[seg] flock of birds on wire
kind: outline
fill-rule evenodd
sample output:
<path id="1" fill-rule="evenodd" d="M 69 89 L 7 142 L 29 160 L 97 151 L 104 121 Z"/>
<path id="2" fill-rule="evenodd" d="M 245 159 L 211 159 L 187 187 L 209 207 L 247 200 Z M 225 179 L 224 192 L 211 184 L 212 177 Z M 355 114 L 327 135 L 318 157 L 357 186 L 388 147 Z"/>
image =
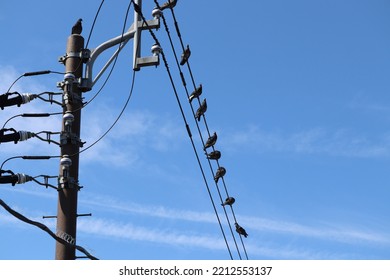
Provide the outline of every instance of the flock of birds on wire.
<path id="1" fill-rule="evenodd" d="M 218 136 L 215 131 L 207 140 L 204 146 L 204 150 L 206 153 L 207 159 L 214 160 L 219 160 L 221 156 L 221 152 L 218 150 L 214 150 L 209 153 L 206 152 L 208 148 L 214 147 L 217 141 Z M 205 97 L 200 105 L 195 114 L 195 119 L 199 122 L 207 110 L 207 102 Z M 188 61 L 191 55 L 191 51 L 189 45 L 187 45 L 183 52 L 181 56 L 180 64 L 181 66 L 185 65 Z M 198 88 L 195 89 L 189 97 L 189 101 L 191 104 L 194 99 L 198 99 L 202 93 L 202 84 L 200 84 Z M 226 173 L 226 169 L 220 165 L 217 170 L 214 177 L 214 181 L 218 184 L 219 179 L 223 177 Z M 160 6 L 160 11 L 168 8 L 173 8 L 177 5 L 177 0 L 169 0 Z M 238 233 L 246 238 L 248 235 L 245 229 L 236 222 L 235 221 L 235 226 L 237 233 Z M 225 206 L 232 206 L 235 201 L 235 197 L 227 197 L 225 201 L 220 205 Z"/>

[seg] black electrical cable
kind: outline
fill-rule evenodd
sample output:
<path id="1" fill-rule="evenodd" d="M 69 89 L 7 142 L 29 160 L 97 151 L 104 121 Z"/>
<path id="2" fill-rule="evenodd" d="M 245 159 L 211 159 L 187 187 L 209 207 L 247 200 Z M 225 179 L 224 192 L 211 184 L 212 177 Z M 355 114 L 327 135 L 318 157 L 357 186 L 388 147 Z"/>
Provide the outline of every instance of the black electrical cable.
<path id="1" fill-rule="evenodd" d="M 15 159 L 32 160 L 46 160 L 56 158 L 61 158 L 61 156 L 13 156 L 15 157 L 11 157 L 2 162 L 1 167 L 0 165 L 0 170 L 3 170 L 3 167 L 5 163 L 11 160 Z"/>
<path id="2" fill-rule="evenodd" d="M 223 236 L 229 253 L 231 258 L 233 258 L 226 236 L 220 219 L 209 187 L 207 181 L 202 165 L 191 134 L 190 129 L 183 110 L 171 73 L 165 55 L 162 50 L 161 53 L 165 66 L 167 72 L 177 101 L 179 106 L 180 111 L 188 133 L 194 152 L 204 180 L 206 187 L 216 215 Z M 147 21 L 143 15 L 141 10 L 137 4 L 132 0 L 135 7 L 136 12 L 138 12 L 141 17 L 147 26 Z M 156 44 L 160 46 L 160 43 L 153 31 L 149 27 L 149 31 Z"/>
<path id="3" fill-rule="evenodd" d="M 99 89 L 93 96 L 92 98 L 85 103 L 83 104 L 82 108 L 84 108 L 94 100 L 102 91 L 108 82 L 112 74 L 117 62 L 119 54 L 119 52 L 118 52 L 115 57 L 114 61 L 108 74 L 105 80 Z M 131 1 L 128 7 L 124 23 L 122 30 L 121 36 L 123 37 L 125 32 L 125 29 L 127 21 L 128 13 L 131 6 Z M 122 43 L 120 43 L 118 47 L 118 50 L 120 50 L 122 46 Z M 123 41 L 121 38 L 121 42 Z M 80 108 L 81 109 L 76 109 L 78 110 L 82 109 Z M 102 2 L 101 5 L 103 4 Z"/>
<path id="4" fill-rule="evenodd" d="M 162 18 L 165 26 L 166 31 L 168 35 L 171 45 L 176 61 L 182 81 L 184 87 L 188 98 L 189 96 L 187 86 L 184 75 L 181 70 L 174 46 L 170 35 L 169 28 L 168 28 L 164 14 L 162 14 Z M 173 7 L 170 7 L 175 26 L 177 35 L 179 37 L 183 53 L 185 49 L 181 34 L 178 23 L 175 16 Z M 241 259 L 240 251 L 239 251 L 234 235 L 225 207 L 224 206 L 224 211 L 235 243 L 237 248 L 238 253 Z M 193 86 L 195 90 L 197 89 L 195 81 L 188 59 L 186 63 L 187 64 L 188 70 L 190 74 Z M 204 116 L 204 121 L 207 132 L 210 138 L 210 131 L 207 122 L 205 114 Z M 224 178 L 222 178 L 223 185 L 226 193 L 226 197 L 230 197 L 227 188 Z M 248 259 L 248 255 L 244 244 L 241 235 L 240 236 L 242 245 L 247 259 Z M 196 123 L 201 140 L 204 146 L 204 141 L 197 121 Z M 233 207 L 230 205 L 231 210 L 235 223 L 237 223 L 237 220 L 234 211 Z M 217 181 L 216 183 L 216 187 L 221 200 L 223 201 L 219 188 Z M 214 172 L 209 158 L 208 160 L 209 164 L 212 175 Z M 155 4 L 156 4 L 157 8 L 160 8 L 158 1 L 154 0 Z M 190 105 L 193 115 L 194 111 L 191 101 Z M 220 167 L 218 159 L 216 160 L 218 168 Z M 197 97 L 199 105 L 200 105 L 200 101 Z M 215 151 L 214 147 L 211 148 Z"/>
<path id="5" fill-rule="evenodd" d="M 171 46 L 176 62 L 182 81 L 185 90 L 187 95 L 187 98 L 189 98 L 189 93 L 186 82 L 185 81 L 184 75 L 181 69 L 177 55 L 175 49 L 172 38 L 170 34 L 169 28 L 166 21 L 165 17 L 162 13 L 162 17 L 166 32 L 168 36 Z M 231 223 L 225 207 L 223 209 L 232 237 L 236 247 L 239 258 L 242 259 L 240 251 L 238 247 Z M 200 138 L 203 145 L 204 147 L 205 142 L 202 135 L 198 122 L 195 122 L 197 127 Z M 220 198 L 221 202 L 222 203 L 223 203 L 223 199 L 218 185 L 216 182 L 216 188 Z M 209 166 L 212 174 L 214 174 L 214 171 L 209 158 L 208 160 Z M 192 114 L 195 115 L 195 111 L 193 107 L 192 103 L 190 103 L 191 111 L 192 109 Z M 155 1 L 156 4 L 159 9 L 159 5 L 157 1 Z"/>
<path id="6" fill-rule="evenodd" d="M 59 92 L 61 93 L 49 92 L 42 92 L 44 93 L 37 94 L 36 97 L 41 100 L 47 102 L 48 102 L 52 104 L 54 103 L 58 105 L 62 106 L 62 103 L 55 100 L 53 98 L 54 95 L 62 95 L 63 93 Z M 43 98 L 42 95 L 47 95 L 45 94 L 49 95 L 49 99 Z"/>
<path id="7" fill-rule="evenodd" d="M 122 116 L 132 96 L 133 91 L 135 82 L 135 75 L 136 71 L 134 69 L 133 74 L 132 83 L 130 91 L 127 99 L 121 111 L 114 122 L 113 123 L 106 131 L 105 133 L 90 145 L 82 150 L 77 153 L 79 154 L 91 148 L 99 142 L 110 132 L 120 119 Z M 73 154 L 72 156 L 74 156 Z"/>
<path id="8" fill-rule="evenodd" d="M 10 93 L 9 92 L 13 86 L 14 86 L 17 81 L 23 77 L 32 76 L 40 75 L 51 74 L 51 73 L 56 74 L 66 74 L 60 72 L 48 70 L 45 70 L 41 71 L 27 72 L 19 76 L 11 85 L 8 89 L 6 93 Z"/>
<path id="9" fill-rule="evenodd" d="M 95 15 L 92 26 L 89 33 L 85 48 L 88 48 L 89 42 L 93 32 L 94 28 L 96 22 L 101 9 L 104 2 L 104 0 L 102 0 Z"/>
<path id="10" fill-rule="evenodd" d="M 31 177 L 31 180 L 38 184 L 46 187 L 47 189 L 48 187 L 58 190 L 58 187 L 57 187 L 53 185 L 48 183 L 48 179 L 53 178 L 58 178 L 58 176 L 39 175 L 37 176 Z M 40 178 L 38 177 L 43 177 L 44 179 L 44 183 L 41 182 L 36 179 L 36 178 Z"/>
<path id="11" fill-rule="evenodd" d="M 125 103 L 121 111 L 116 119 L 113 123 L 102 136 L 97 139 L 97 140 L 87 147 L 77 153 L 79 154 L 89 149 L 95 145 L 99 142 L 110 132 L 120 119 L 122 116 L 132 96 L 135 82 L 135 73 L 136 73 L 133 69 L 133 74 L 131 88 L 129 94 Z M 124 34 L 129 12 L 131 7 L 132 1 L 130 1 L 127 9 L 126 16 L 124 22 L 121 36 L 123 37 Z M 115 59 L 115 63 L 119 55 L 119 53 L 118 53 Z"/>
<path id="12" fill-rule="evenodd" d="M 175 14 L 174 9 L 171 8 L 171 10 L 172 16 L 174 20 L 174 24 L 176 29 L 177 35 L 180 41 L 183 52 L 185 48 L 179 27 Z M 187 66 L 192 82 L 194 89 L 196 89 L 196 85 L 189 61 L 186 62 Z M 248 256 L 245 245 L 241 236 L 240 234 L 240 237 L 243 248 L 245 255 L 248 260 Z M 223 177 L 222 176 L 222 181 L 226 194 L 227 198 L 229 195 L 227 188 L 226 183 Z M 210 131 L 207 122 L 206 118 L 204 116 L 204 123 L 209 136 L 210 136 Z M 237 220 L 234 211 L 233 207 L 231 205 L 230 209 L 231 207 L 232 214 L 235 221 L 237 224 Z M 219 162 L 217 159 L 217 163 L 218 167 L 220 167 Z M 157 0 L 154 1 L 157 2 Z"/>
<path id="13" fill-rule="evenodd" d="M 72 247 L 86 255 L 89 259 L 93 260 L 97 260 L 99 259 L 90 254 L 87 250 L 80 246 L 70 243 L 59 237 L 53 232 L 45 225 L 36 221 L 31 220 L 26 217 L 18 212 L 14 210 L 9 206 L 1 199 L 0 200 L 0 204 L 5 210 L 18 219 L 24 222 L 35 226 L 39 228 L 47 233 L 58 242 L 64 245 Z"/>
<path id="14" fill-rule="evenodd" d="M 4 129 L 8 122 L 15 118 L 20 117 L 47 117 L 57 115 L 61 115 L 64 113 L 62 112 L 57 112 L 55 113 L 25 113 L 16 115 L 8 119 L 4 124 L 2 128 Z"/>

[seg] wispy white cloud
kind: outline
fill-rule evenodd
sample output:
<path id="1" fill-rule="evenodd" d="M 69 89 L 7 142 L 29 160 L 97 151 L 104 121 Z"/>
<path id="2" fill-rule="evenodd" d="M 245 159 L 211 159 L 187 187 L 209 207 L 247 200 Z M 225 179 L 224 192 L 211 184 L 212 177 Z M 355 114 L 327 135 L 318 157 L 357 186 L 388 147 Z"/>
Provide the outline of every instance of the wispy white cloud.
<path id="1" fill-rule="evenodd" d="M 277 131 L 268 131 L 260 129 L 258 126 L 252 125 L 245 130 L 232 132 L 230 137 L 224 140 L 224 147 L 231 150 L 237 150 L 243 147 L 259 153 L 272 152 L 298 153 L 301 154 L 319 154 L 333 156 L 365 158 L 386 158 L 390 157 L 390 137 L 387 133 L 376 139 L 371 139 L 366 136 L 354 133 L 346 129 L 331 130 L 323 128 L 314 128 L 302 131 L 288 133 Z"/>
<path id="2" fill-rule="evenodd" d="M 112 221 L 101 219 L 87 219 L 79 221 L 79 230 L 86 233 L 90 234 L 135 240 L 153 242 L 165 244 L 201 247 L 211 249 L 224 249 L 225 247 L 224 242 L 219 238 L 214 238 L 201 235 L 189 235 L 184 233 L 180 233 L 168 230 L 146 228 L 133 225 L 129 223 L 119 223 L 116 221 Z"/>
<path id="3" fill-rule="evenodd" d="M 389 246 L 389 239 L 386 234 L 366 231 L 346 225 L 341 226 L 337 225 L 321 226 L 307 225 L 275 219 L 246 216 L 237 216 L 237 218 L 250 234 L 251 238 L 245 239 L 246 248 L 252 258 L 260 257 L 265 258 L 288 259 L 333 259 L 352 258 L 351 254 L 305 248 L 292 244 L 279 244 L 274 237 L 278 235 L 290 235 L 290 240 L 298 237 L 313 241 L 336 242 L 342 244 L 361 244 L 381 246 Z M 164 244 L 192 248 L 201 248 L 221 251 L 226 249 L 226 245 L 221 237 L 194 230 L 188 231 L 182 228 L 156 226 L 152 228 L 132 224 L 123 219 L 106 219 L 94 217 L 90 219 L 79 219 L 78 224 L 78 231 L 85 234 L 92 235 L 96 238 L 115 238 Z M 174 220 L 217 225 L 215 215 L 209 212 L 200 212 L 168 208 L 161 206 L 142 205 L 126 201 L 122 201 L 105 196 L 91 196 L 80 200 L 81 204 L 113 212 L 122 217 L 128 214 L 133 214 L 167 220 Z M 0 212 L 0 223 L 14 226 L 18 226 L 14 218 Z M 28 192 L 28 194 L 41 196 L 52 200 L 54 196 L 44 193 Z M 37 212 L 24 209 L 23 213 L 29 213 L 39 220 Z M 54 221 L 44 221 L 49 226 L 54 228 Z M 274 236 L 269 241 L 267 236 Z M 255 238 L 255 236 L 262 236 L 262 238 Z"/>
<path id="4" fill-rule="evenodd" d="M 247 230 L 266 233 L 287 234 L 294 236 L 299 236 L 314 239 L 318 239 L 343 243 L 358 243 L 363 242 L 381 244 L 388 246 L 390 243 L 389 236 L 382 233 L 370 232 L 364 231 L 347 225 L 341 226 L 336 224 L 327 226 L 311 226 L 275 219 L 263 218 L 247 216 L 237 216 L 237 219 L 244 225 Z M 108 211 L 116 211 L 122 214 L 129 213 L 167 219 L 180 220 L 193 222 L 218 224 L 214 213 L 206 212 L 201 212 L 173 209 L 169 209 L 162 206 L 142 205 L 134 203 L 122 202 L 108 197 L 96 196 L 93 199 L 89 198 L 82 202 L 99 208 L 103 207 Z"/>
<path id="5" fill-rule="evenodd" d="M 154 114 L 148 111 L 133 110 L 124 114 L 114 128 L 96 145 L 91 149 L 84 153 L 84 160 L 90 162 L 98 162 L 106 165 L 123 166 L 129 166 L 140 160 L 141 155 L 151 151 L 164 153 L 174 151 L 181 139 L 183 139 L 184 131 L 178 128 L 177 124 L 174 120 L 167 118 L 163 119 L 159 118 Z M 114 121 L 119 112 L 107 107 L 100 105 L 87 112 L 88 116 L 83 131 L 83 140 L 87 142 L 85 146 L 92 144 L 104 134 Z M 173 141 L 177 145 L 172 145 Z"/>

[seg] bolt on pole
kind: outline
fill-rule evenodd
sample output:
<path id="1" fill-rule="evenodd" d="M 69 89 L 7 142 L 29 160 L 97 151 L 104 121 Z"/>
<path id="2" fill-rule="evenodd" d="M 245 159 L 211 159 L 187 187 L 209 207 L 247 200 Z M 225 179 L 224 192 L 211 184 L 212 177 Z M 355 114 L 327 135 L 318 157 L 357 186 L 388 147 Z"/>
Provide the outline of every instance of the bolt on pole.
<path id="1" fill-rule="evenodd" d="M 82 52 L 84 48 L 84 38 L 78 34 L 73 34 L 68 37 L 66 55 L 62 59 L 65 65 L 66 73 L 63 81 L 59 83 L 63 91 L 63 117 L 61 137 L 61 155 L 59 175 L 58 201 L 57 218 L 57 234 L 59 237 L 64 236 L 68 236 L 67 242 L 71 244 L 76 242 L 77 212 L 77 203 L 79 187 L 78 183 L 79 171 L 79 150 L 82 145 L 80 139 L 80 130 L 82 102 L 82 91 L 79 86 L 79 81 L 81 80 L 83 69 Z M 76 258 L 74 246 L 69 246 L 56 242 L 55 260 L 73 260 Z"/>

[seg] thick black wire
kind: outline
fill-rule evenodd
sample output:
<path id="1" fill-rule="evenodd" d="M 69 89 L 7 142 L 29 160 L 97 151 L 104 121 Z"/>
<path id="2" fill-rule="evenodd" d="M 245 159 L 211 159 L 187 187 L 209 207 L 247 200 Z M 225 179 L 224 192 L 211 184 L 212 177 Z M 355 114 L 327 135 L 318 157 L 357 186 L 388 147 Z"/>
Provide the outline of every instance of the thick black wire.
<path id="1" fill-rule="evenodd" d="M 22 113 L 24 114 L 19 114 L 14 116 L 10 118 L 4 123 L 2 128 L 4 129 L 7 123 L 13 119 L 19 117 L 26 117 L 26 114 L 28 115 L 30 114 L 34 114 L 36 113 Z M 50 116 L 63 114 L 63 112 L 59 112 L 55 113 L 48 113 L 49 115 Z M 34 116 L 29 116 L 32 117 Z M 38 114 L 40 114 L 39 112 Z"/>
<path id="2" fill-rule="evenodd" d="M 73 155 L 72 156 L 79 154 L 89 149 L 95 145 L 103 139 L 113 128 L 117 123 L 122 116 L 132 96 L 133 91 L 135 82 L 135 72 L 133 69 L 133 74 L 131 88 L 127 99 L 120 113 L 116 119 L 103 135 L 90 145 L 84 149 Z M 131 7 L 132 1 L 130 1 L 130 2 L 127 9 L 126 15 L 123 26 L 122 33 L 122 38 L 124 34 L 129 12 Z M 111 73 L 119 55 L 119 51 L 115 58 L 115 61 L 110 73 L 111 75 Z M 118 47 L 120 48 L 121 43 Z"/>
<path id="3" fill-rule="evenodd" d="M 195 155 L 203 177 L 206 187 L 216 215 L 222 233 L 229 253 L 231 258 L 233 258 L 227 239 L 220 219 L 218 213 L 217 209 L 208 184 L 198 153 L 196 149 L 194 141 L 190 132 L 189 126 L 184 113 L 175 85 L 165 55 L 163 51 L 161 51 L 161 55 L 163 59 L 173 90 L 184 122 L 194 151 Z M 159 41 L 152 30 L 148 29 L 151 35 L 157 45 L 161 46 Z M 148 24 L 140 9 L 138 9 L 140 15 L 145 23 Z M 137 5 L 131 0 L 135 6 Z"/>
<path id="4" fill-rule="evenodd" d="M 127 99 L 120 113 L 116 119 L 113 123 L 107 130 L 103 135 L 90 145 L 84 149 L 78 152 L 78 154 L 80 154 L 85 151 L 89 149 L 95 145 L 99 142 L 110 132 L 120 119 L 122 116 L 132 96 L 133 91 L 135 82 L 135 75 L 136 71 L 133 71 L 133 75 L 131 88 Z M 77 153 L 73 155 L 71 156 L 77 155 Z"/>
<path id="5" fill-rule="evenodd" d="M 183 52 L 185 50 L 185 46 L 182 38 L 178 23 L 176 18 L 175 13 L 173 8 L 170 8 L 174 22 L 178 38 L 179 38 L 182 48 Z M 187 65 L 194 89 L 196 89 L 196 85 L 195 81 L 190 65 L 189 61 L 187 61 Z M 241 234 L 240 236 L 241 242 L 247 259 L 248 259 L 248 255 Z M 227 197 L 229 197 L 229 195 L 225 181 L 223 177 L 222 176 L 222 180 L 223 184 Z M 208 126 L 206 119 L 204 115 L 204 120 L 205 126 L 209 136 L 211 135 Z M 230 209 L 231 207 L 232 214 L 235 221 L 237 224 L 237 220 L 234 211 L 233 207 L 231 205 Z M 220 167 L 219 162 L 217 159 L 217 163 L 218 167 Z M 157 6 L 158 4 L 157 0 L 154 0 L 156 4 Z M 183 74 L 182 77 L 184 77 Z M 188 96 L 188 91 L 187 94 Z"/>
<path id="6" fill-rule="evenodd" d="M 85 49 L 86 48 L 88 48 L 89 42 L 94 29 L 95 24 L 101 9 L 104 2 L 104 0 L 102 0 L 98 9 L 95 15 L 92 26 L 90 30 L 86 45 Z"/>
<path id="7" fill-rule="evenodd" d="M 173 51 L 176 62 L 180 75 L 182 79 L 183 85 L 187 95 L 187 98 L 189 98 L 189 93 L 185 80 L 184 75 L 181 69 L 177 55 L 175 49 L 166 20 L 164 15 L 162 15 L 162 17 L 166 32 L 168 36 L 172 50 Z M 223 209 L 232 237 L 236 247 L 239 258 L 242 259 L 235 237 L 235 236 L 226 210 L 224 206 Z M 200 138 L 203 145 L 204 147 L 205 143 L 198 122 L 195 121 Z M 220 198 L 221 202 L 222 203 L 223 203 L 223 199 L 218 185 L 216 182 L 216 188 Z M 209 166 L 212 174 L 214 174 L 214 171 L 209 158 L 208 160 Z M 192 109 L 192 114 L 195 115 L 195 111 L 193 107 L 192 103 L 190 103 L 191 111 Z M 156 4 L 159 9 L 159 5 L 157 1 L 155 1 Z"/>
<path id="8" fill-rule="evenodd" d="M 23 77 L 28 76 L 33 76 L 31 75 L 26 75 L 30 73 L 28 72 L 26 73 L 25 73 L 21 75 L 11 84 L 6 93 L 10 93 L 9 92 L 11 89 L 16 83 L 18 81 Z M 55 71 L 47 70 L 45 74 L 66 74 L 64 73 Z"/>
<path id="9" fill-rule="evenodd" d="M 53 232 L 45 225 L 41 223 L 31 220 L 26 217 L 18 212 L 14 210 L 9 206 L 1 199 L 0 200 L 0 204 L 5 210 L 18 219 L 24 222 L 35 226 L 46 232 L 53 238 L 58 242 L 64 245 L 72 247 L 76 249 L 86 255 L 89 259 L 93 260 L 97 260 L 99 259 L 90 254 L 87 250 L 80 246 L 69 243 L 59 237 Z"/>
<path id="10" fill-rule="evenodd" d="M 129 95 L 120 113 L 112 125 L 108 128 L 106 132 L 94 142 L 90 145 L 82 150 L 70 156 L 74 156 L 83 152 L 89 149 L 95 145 L 99 142 L 109 133 L 119 120 L 123 114 L 130 100 L 132 95 L 135 82 L 135 70 L 133 73 L 132 83 Z M 130 1 L 127 9 L 125 18 L 122 30 L 122 35 L 123 37 L 124 33 L 126 26 L 129 12 L 133 1 Z M 2 166 L 8 161 L 12 159 L 21 158 L 26 157 L 24 156 L 15 156 L 4 161 L 2 164 L 0 169 L 2 169 Z M 23 114 L 20 114 L 15 116 L 11 118 L 4 124 L 3 129 L 5 125 L 5 124 L 12 119 L 19 116 L 23 116 Z M 61 158 L 61 156 L 48 156 L 51 158 Z M 61 112 L 57 113 L 53 113 L 50 115 L 53 115 L 64 114 Z M 116 62 L 117 59 L 119 55 L 119 51 L 114 61 Z M 110 73 L 111 75 L 114 65 L 115 67 L 115 63 L 114 63 Z M 22 74 L 14 83 L 23 76 Z M 106 83 L 109 77 L 110 76 L 108 76 L 105 83 Z M 81 108 L 76 110 L 74 111 L 81 110 Z"/>
<path id="11" fill-rule="evenodd" d="M 102 91 L 108 82 L 112 74 L 117 62 L 119 54 L 119 51 L 116 56 L 109 72 L 105 80 L 99 89 L 94 95 L 94 96 L 85 103 L 83 104 L 82 108 L 84 108 L 94 100 Z M 121 36 L 123 37 L 125 31 L 125 27 L 127 22 L 128 13 L 131 5 L 131 1 L 128 7 L 125 20 L 125 24 L 123 26 Z M 121 49 L 122 43 L 120 43 L 118 47 L 118 51 L 119 50 Z M 80 108 L 76 110 L 75 111 L 82 109 Z M 104 1 L 100 4 L 102 5 Z"/>

